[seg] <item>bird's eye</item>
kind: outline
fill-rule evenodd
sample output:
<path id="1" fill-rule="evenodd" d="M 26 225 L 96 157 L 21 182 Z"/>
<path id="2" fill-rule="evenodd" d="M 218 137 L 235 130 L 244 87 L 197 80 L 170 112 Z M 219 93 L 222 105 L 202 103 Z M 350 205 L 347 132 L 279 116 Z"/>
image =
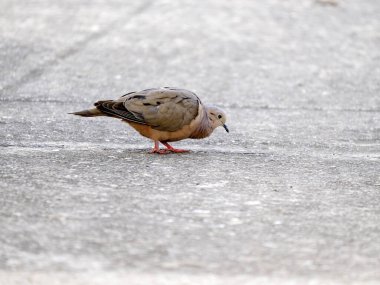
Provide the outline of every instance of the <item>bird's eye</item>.
<path id="1" fill-rule="evenodd" d="M 222 115 L 218 115 L 218 118 L 221 119 L 222 117 Z"/>

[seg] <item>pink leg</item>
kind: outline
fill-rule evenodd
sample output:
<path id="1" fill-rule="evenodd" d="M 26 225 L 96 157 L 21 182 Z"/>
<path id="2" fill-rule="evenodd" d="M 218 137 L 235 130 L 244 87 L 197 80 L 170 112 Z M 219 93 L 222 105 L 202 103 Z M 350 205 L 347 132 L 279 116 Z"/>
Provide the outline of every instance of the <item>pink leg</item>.
<path id="1" fill-rule="evenodd" d="M 189 152 L 189 150 L 179 149 L 177 149 L 173 147 L 166 142 L 161 142 L 167 149 L 168 150 L 175 153 L 180 153 Z"/>
<path id="2" fill-rule="evenodd" d="M 162 154 L 166 154 L 169 152 L 166 150 L 161 150 L 159 147 L 159 143 L 158 141 L 154 141 L 154 148 L 149 152 L 152 153 Z"/>

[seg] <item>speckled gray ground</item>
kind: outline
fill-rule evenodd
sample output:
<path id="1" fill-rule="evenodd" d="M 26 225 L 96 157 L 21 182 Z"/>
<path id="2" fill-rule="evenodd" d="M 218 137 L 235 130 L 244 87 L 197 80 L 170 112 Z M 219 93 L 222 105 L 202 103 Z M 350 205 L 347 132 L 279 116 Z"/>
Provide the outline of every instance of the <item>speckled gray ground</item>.
<path id="1" fill-rule="evenodd" d="M 380 284 L 380 2 L 371 0 L 342 0 L 333 6 L 312 0 L 227 1 L 156 0 L 138 1 L 23 1 L 1 0 L 0 9 L 0 284 L 293 284 Z M 161 156 L 146 154 L 152 144 L 118 121 L 107 118 L 78 118 L 67 114 L 90 106 L 97 99 L 111 99 L 130 91 L 159 86 L 178 86 L 196 91 L 203 101 L 219 105 L 229 114 L 230 135 L 219 129 L 211 138 L 200 141 L 184 141 L 174 145 L 192 149 L 190 154 Z"/>

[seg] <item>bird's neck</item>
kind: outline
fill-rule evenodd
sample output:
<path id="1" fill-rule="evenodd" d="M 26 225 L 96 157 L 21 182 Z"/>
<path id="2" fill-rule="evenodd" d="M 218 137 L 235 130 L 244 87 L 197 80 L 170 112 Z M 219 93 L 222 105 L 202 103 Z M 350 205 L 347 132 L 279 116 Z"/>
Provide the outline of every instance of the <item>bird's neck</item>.
<path id="1" fill-rule="evenodd" d="M 207 112 L 204 108 L 202 111 L 201 117 L 202 115 L 200 122 L 197 127 L 192 133 L 190 137 L 190 138 L 197 139 L 201 139 L 210 136 L 213 131 L 210 121 L 208 117 Z"/>

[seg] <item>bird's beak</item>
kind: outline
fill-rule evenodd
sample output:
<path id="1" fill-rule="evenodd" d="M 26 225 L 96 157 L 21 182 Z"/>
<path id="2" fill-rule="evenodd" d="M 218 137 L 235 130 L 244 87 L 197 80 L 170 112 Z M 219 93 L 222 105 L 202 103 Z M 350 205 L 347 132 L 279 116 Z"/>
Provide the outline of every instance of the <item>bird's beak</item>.
<path id="1" fill-rule="evenodd" d="M 229 133 L 229 129 L 228 128 L 224 123 L 223 126 L 227 133 Z"/>

